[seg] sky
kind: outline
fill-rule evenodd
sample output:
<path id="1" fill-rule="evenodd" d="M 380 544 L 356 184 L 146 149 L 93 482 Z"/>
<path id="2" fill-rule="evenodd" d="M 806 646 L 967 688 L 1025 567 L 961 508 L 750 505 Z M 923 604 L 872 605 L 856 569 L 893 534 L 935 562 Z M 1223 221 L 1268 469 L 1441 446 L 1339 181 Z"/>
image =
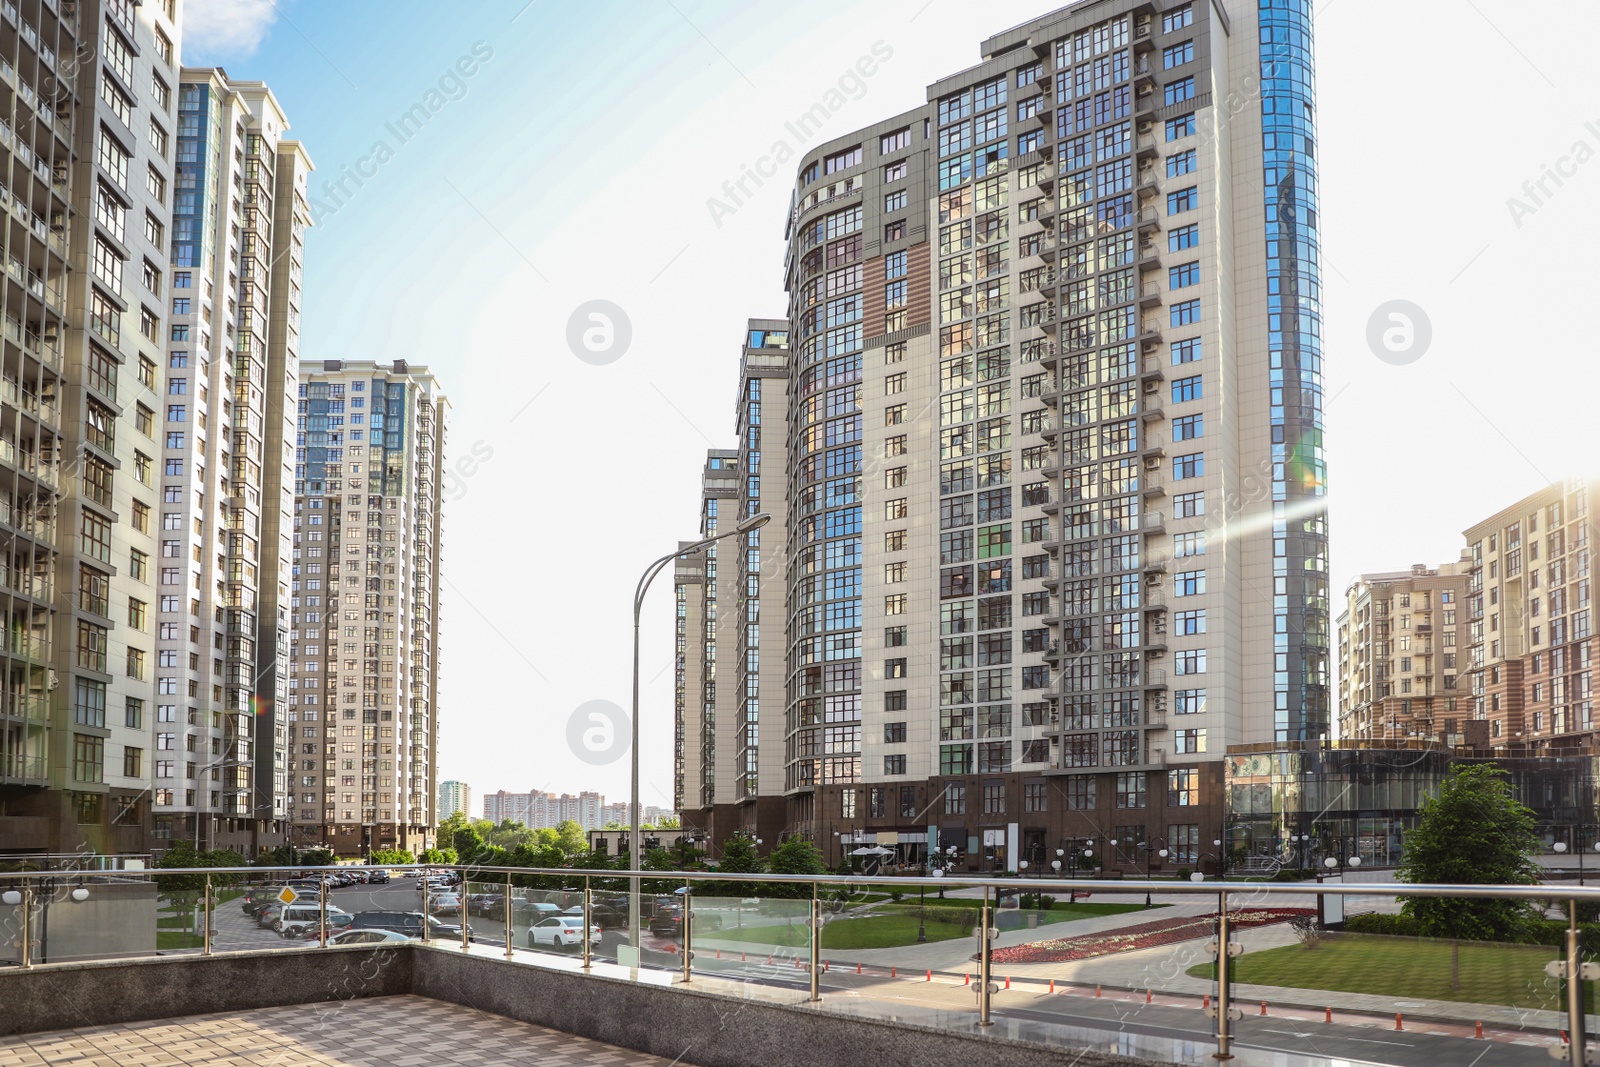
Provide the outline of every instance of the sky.
<path id="1" fill-rule="evenodd" d="M 723 187 L 780 145 L 805 150 L 784 123 L 822 101 L 836 107 L 820 137 L 835 137 L 924 102 L 926 84 L 977 63 L 981 39 L 1059 6 L 1018 0 L 813 0 L 805 6 L 764 0 L 455 0 L 448 5 L 360 0 L 185 0 L 183 62 L 269 83 L 316 164 L 301 327 L 304 359 L 402 359 L 434 370 L 450 399 L 442 563 L 439 775 L 483 792 L 596 789 L 619 801 L 629 792 L 625 720 L 601 758 L 570 742 L 573 729 L 607 729 L 587 714 L 630 704 L 631 594 L 646 563 L 698 534 L 699 478 L 706 448 L 733 447 L 739 346 L 745 318 L 783 315 L 782 234 L 793 165 L 733 204 Z M 1593 291 L 1600 179 L 1600 100 L 1588 91 L 1586 43 L 1600 30 L 1600 8 L 1580 0 L 1545 0 L 1535 21 L 1518 0 L 1321 0 L 1317 21 L 1327 437 L 1335 605 L 1355 574 L 1456 559 L 1466 526 L 1552 481 L 1587 473 L 1593 458 L 1594 341 L 1578 326 Z M 672 805 L 672 593 L 669 573 L 652 588 L 642 622 L 641 803 Z M 612 305 L 609 349 L 598 357 L 572 341 L 593 301 Z M 1408 333 L 1395 352 L 1380 339 L 1395 327 Z M 852 76 L 863 56 L 875 59 L 870 77 Z"/>

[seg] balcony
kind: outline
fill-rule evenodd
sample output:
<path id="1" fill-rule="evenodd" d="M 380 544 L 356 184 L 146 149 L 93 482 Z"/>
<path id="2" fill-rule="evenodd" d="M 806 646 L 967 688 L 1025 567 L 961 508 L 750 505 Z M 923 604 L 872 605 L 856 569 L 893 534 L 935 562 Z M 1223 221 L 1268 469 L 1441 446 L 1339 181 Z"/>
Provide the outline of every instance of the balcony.
<path id="1" fill-rule="evenodd" d="M 1165 380 L 1165 370 L 1163 360 L 1157 355 L 1145 355 L 1142 362 L 1141 377 L 1147 386 L 1153 383 L 1158 383 Z"/>
<path id="2" fill-rule="evenodd" d="M 1160 306 L 1162 302 L 1162 289 L 1157 283 L 1145 283 L 1140 288 L 1138 302 L 1141 309 L 1148 309 Z"/>
<path id="3" fill-rule="evenodd" d="M 1153 120 L 1160 104 L 1154 92 L 1139 93 L 1136 99 L 1135 108 L 1135 120 L 1146 121 Z"/>
<path id="4" fill-rule="evenodd" d="M 1159 231 L 1160 227 L 1160 216 L 1154 208 L 1141 208 L 1138 213 L 1137 220 L 1138 231 L 1141 236 L 1149 236 Z"/>
<path id="5" fill-rule="evenodd" d="M 1161 344 L 1163 340 L 1162 328 L 1158 320 L 1146 319 L 1141 322 L 1139 337 L 1141 343 L 1147 351 L 1150 347 Z"/>
<path id="6" fill-rule="evenodd" d="M 1141 441 L 1141 454 L 1147 461 L 1164 457 L 1166 453 L 1164 435 L 1146 430 Z"/>
<path id="7" fill-rule="evenodd" d="M 1137 265 L 1141 272 L 1147 272 L 1160 269 L 1163 264 L 1158 246 L 1153 242 L 1141 242 L 1138 252 Z"/>

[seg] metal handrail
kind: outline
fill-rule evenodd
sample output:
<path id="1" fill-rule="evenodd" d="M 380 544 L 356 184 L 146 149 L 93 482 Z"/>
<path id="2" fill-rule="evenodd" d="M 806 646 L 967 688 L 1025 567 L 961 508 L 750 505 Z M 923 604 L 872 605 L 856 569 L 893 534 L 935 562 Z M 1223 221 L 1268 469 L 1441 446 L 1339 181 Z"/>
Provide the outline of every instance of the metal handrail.
<path id="1" fill-rule="evenodd" d="M 111 881 L 125 882 L 170 875 L 234 875 L 258 877 L 274 874 L 298 874 L 309 877 L 360 870 L 431 872 L 460 871 L 464 881 L 489 881 L 484 875 L 626 880 L 730 882 L 851 888 L 865 883 L 928 888 L 950 887 L 1037 891 L 1067 888 L 1105 893 L 1120 891 L 1146 893 L 1147 881 L 969 876 L 856 876 L 667 870 L 602 870 L 583 868 L 532 868 L 457 864 L 432 864 L 169 868 L 150 868 L 140 871 L 25 871 L 0 873 L 0 885 L 46 880 L 59 882 L 65 879 L 93 884 Z M 1203 882 L 1172 882 L 1162 892 L 1214 897 L 1221 886 L 1272 895 L 1304 895 L 1309 892 L 1347 896 L 1441 897 L 1504 899 L 1536 898 L 1600 902 L 1600 888 L 1541 883 L 1530 885 L 1465 885 L 1393 883 L 1320 883 L 1308 890 L 1309 883 L 1248 883 L 1207 880 Z"/>

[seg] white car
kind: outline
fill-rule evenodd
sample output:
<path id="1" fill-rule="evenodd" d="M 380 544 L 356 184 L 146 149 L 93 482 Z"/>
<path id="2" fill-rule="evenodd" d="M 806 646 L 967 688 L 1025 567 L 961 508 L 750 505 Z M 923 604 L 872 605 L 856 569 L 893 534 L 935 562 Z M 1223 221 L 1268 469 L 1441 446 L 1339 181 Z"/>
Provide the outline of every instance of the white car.
<path id="1" fill-rule="evenodd" d="M 350 929 L 331 936 L 328 940 L 328 945 L 370 944 L 412 941 L 417 939 L 392 930 L 374 929 Z"/>
<path id="2" fill-rule="evenodd" d="M 582 939 L 583 921 L 581 917 L 563 916 L 559 915 L 543 919 L 531 927 L 528 932 L 528 944 L 530 948 L 546 944 L 560 949 L 579 945 Z M 590 943 L 598 944 L 601 940 L 601 930 L 599 926 L 590 926 Z"/>

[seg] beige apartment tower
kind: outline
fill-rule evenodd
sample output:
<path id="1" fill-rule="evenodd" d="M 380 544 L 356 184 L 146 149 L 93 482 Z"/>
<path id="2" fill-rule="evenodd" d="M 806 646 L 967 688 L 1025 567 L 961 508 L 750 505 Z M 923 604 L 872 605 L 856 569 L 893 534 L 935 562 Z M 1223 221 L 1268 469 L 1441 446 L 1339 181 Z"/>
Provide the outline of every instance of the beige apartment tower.
<path id="1" fill-rule="evenodd" d="M 291 628 L 293 648 L 287 730 L 293 777 L 292 820 L 296 845 L 327 845 L 343 856 L 365 855 L 376 849 L 422 850 L 431 846 L 437 797 L 438 573 L 442 497 L 440 475 L 448 404 L 436 380 L 424 367 L 335 360 L 301 365 L 296 450 Z"/>

